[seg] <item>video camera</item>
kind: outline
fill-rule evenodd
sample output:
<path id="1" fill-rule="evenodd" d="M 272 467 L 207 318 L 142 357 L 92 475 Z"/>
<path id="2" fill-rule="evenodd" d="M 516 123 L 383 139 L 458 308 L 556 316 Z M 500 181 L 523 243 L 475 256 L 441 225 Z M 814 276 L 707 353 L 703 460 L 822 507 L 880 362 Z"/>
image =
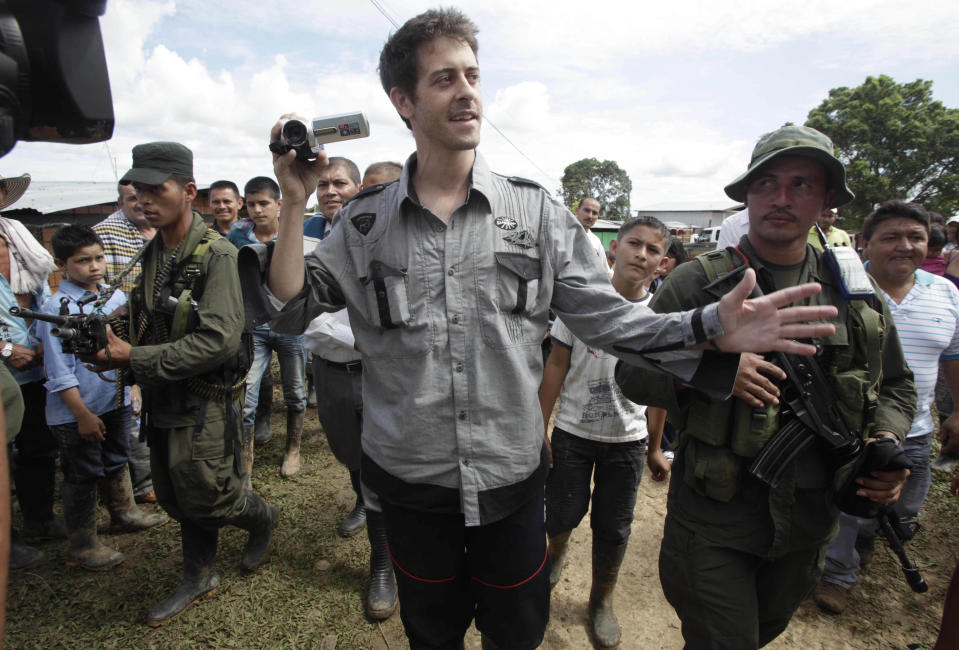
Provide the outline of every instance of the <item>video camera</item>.
<path id="1" fill-rule="evenodd" d="M 114 114 L 104 51 L 98 18 L 106 11 L 106 0 L 0 0 L 0 157 L 9 152 L 18 140 L 83 144 L 108 140 L 113 134 Z"/>
<path id="2" fill-rule="evenodd" d="M 278 154 L 283 155 L 292 149 L 296 151 L 297 158 L 303 161 L 315 161 L 318 153 L 324 148 L 324 144 L 338 141 L 369 137 L 369 123 L 363 112 L 357 112 L 314 118 L 310 120 L 296 117 L 283 120 L 279 141 L 270 144 L 270 150 Z"/>
<path id="3" fill-rule="evenodd" d="M 38 312 L 25 308 L 14 306 L 9 309 L 11 315 L 27 319 L 39 320 L 56 324 L 50 333 L 61 340 L 63 354 L 80 355 L 93 354 L 107 346 L 106 329 L 107 319 L 104 315 L 95 313 L 85 314 L 70 314 L 54 315 Z"/>

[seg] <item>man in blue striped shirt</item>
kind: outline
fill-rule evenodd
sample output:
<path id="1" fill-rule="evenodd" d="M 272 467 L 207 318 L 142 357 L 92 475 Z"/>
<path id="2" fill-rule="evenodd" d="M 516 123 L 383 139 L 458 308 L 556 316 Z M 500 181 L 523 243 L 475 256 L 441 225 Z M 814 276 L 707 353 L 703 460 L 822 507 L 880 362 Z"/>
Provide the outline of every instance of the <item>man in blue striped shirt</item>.
<path id="1" fill-rule="evenodd" d="M 916 414 L 902 448 L 914 465 L 894 509 L 905 520 L 916 518 L 930 486 L 930 445 L 934 424 L 930 408 L 933 398 L 940 364 L 954 400 L 959 399 L 959 290 L 949 281 L 918 268 L 926 256 L 930 221 L 928 212 L 919 205 L 892 199 L 882 204 L 864 223 L 863 230 L 869 271 L 883 292 L 894 320 L 906 360 L 913 373 L 917 395 Z M 816 603 L 828 613 L 842 613 L 849 591 L 856 584 L 858 571 L 866 565 L 871 554 L 876 533 L 874 520 L 862 520 L 842 513 L 839 534 L 827 551 L 824 576 L 816 592 Z M 959 414 L 954 414 L 942 422 L 940 438 L 959 440 Z"/>

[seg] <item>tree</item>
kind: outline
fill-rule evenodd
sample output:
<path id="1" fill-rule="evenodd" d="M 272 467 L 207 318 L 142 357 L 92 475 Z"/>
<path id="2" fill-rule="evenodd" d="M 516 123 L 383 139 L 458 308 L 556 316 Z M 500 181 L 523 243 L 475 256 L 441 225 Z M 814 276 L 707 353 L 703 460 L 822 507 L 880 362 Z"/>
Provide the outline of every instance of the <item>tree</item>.
<path id="1" fill-rule="evenodd" d="M 583 199 L 592 197 L 598 199 L 602 207 L 602 218 L 610 220 L 624 220 L 630 217 L 630 196 L 632 185 L 627 173 L 613 161 L 599 161 L 594 157 L 577 161 L 567 166 L 564 171 L 561 191 L 565 205 L 575 212 Z"/>
<path id="2" fill-rule="evenodd" d="M 932 82 L 919 79 L 911 83 L 897 84 L 890 76 L 868 77 L 863 84 L 855 88 L 842 87 L 830 90 L 829 97 L 809 113 L 806 124 L 827 134 L 837 147 L 839 159 L 846 165 L 849 186 L 856 195 L 856 200 L 841 210 L 857 224 L 883 201 L 894 198 L 911 200 L 948 217 L 959 209 L 959 109 L 948 108 L 932 98 Z"/>

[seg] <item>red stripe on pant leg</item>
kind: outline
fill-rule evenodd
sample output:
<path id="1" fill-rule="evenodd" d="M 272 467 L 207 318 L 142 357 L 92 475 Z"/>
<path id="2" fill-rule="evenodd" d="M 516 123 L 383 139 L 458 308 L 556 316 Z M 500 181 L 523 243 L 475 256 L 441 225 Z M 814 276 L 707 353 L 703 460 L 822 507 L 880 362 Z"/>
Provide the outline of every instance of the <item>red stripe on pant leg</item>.
<path id="1" fill-rule="evenodd" d="M 473 580 L 485 586 L 500 589 L 511 589 L 516 588 L 530 581 L 540 573 L 545 565 L 548 557 L 548 547 L 546 548 L 542 562 L 534 573 L 525 579 L 512 585 L 497 585 L 486 582 L 475 576 L 471 576 Z"/>
<path id="2" fill-rule="evenodd" d="M 435 579 L 428 579 L 419 577 L 409 572 L 400 565 L 393 554 L 388 539 L 387 541 L 387 548 L 394 566 L 406 576 L 414 580 L 425 583 L 440 583 L 452 581 L 456 579 L 455 575 L 447 578 Z"/>

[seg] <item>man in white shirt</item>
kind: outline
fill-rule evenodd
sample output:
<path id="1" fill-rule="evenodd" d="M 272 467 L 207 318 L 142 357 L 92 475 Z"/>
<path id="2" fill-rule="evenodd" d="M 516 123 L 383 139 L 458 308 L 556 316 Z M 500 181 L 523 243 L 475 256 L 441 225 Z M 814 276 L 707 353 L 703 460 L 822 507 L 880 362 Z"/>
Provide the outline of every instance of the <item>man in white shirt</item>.
<path id="1" fill-rule="evenodd" d="M 610 271 L 606 256 L 606 251 L 601 241 L 597 235 L 592 232 L 592 228 L 598 219 L 602 208 L 600 203 L 596 198 L 589 197 L 583 199 L 576 211 L 576 215 L 578 219 L 587 233 L 588 239 L 595 249 L 598 260 L 601 268 L 609 275 Z"/>

